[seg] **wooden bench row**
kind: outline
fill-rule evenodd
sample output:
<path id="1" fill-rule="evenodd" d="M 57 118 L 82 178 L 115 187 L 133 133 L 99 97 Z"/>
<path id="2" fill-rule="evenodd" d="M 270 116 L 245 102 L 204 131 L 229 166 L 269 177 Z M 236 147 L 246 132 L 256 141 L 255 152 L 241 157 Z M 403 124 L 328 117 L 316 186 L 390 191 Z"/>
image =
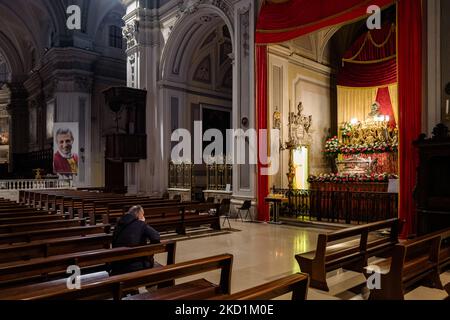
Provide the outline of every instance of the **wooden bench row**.
<path id="1" fill-rule="evenodd" d="M 23 285 L 32 282 L 44 282 L 50 279 L 67 278 L 66 270 L 70 266 L 74 265 L 79 267 L 83 273 L 89 273 L 103 271 L 109 271 L 112 263 L 134 259 L 150 257 L 156 254 L 167 253 L 167 257 L 166 266 L 175 263 L 175 253 L 176 243 L 172 241 L 167 241 L 160 244 L 142 246 L 131 248 L 124 248 L 104 249 L 59 255 L 51 257 L 34 259 L 27 261 L 17 261 L 0 264 L 0 288 L 16 286 L 19 284 Z"/>
<path id="2" fill-rule="evenodd" d="M 174 206 L 156 207 L 144 207 L 145 213 L 146 223 L 159 232 L 175 232 L 182 235 L 186 234 L 188 228 L 198 227 L 207 225 L 214 230 L 221 230 L 220 217 L 217 213 L 218 208 L 217 204 L 206 203 L 204 204 L 190 204 Z M 102 215 L 102 223 L 114 225 L 122 215 L 116 214 Z M 94 219 L 91 212 L 91 221 Z M 95 218 L 97 222 L 99 220 Z"/>
<path id="3" fill-rule="evenodd" d="M 80 226 L 66 227 L 62 227 L 51 229 L 39 229 L 31 231 L 23 231 L 19 232 L 9 233 L 0 234 L 0 245 L 10 245 L 24 243 L 29 243 L 33 241 L 60 238 L 76 236 L 83 236 L 95 234 L 109 233 L 111 226 L 106 224 L 96 224 L 98 225 Z M 79 219 L 79 223 L 83 222 Z"/>
<path id="4" fill-rule="evenodd" d="M 78 236 L 58 238 L 35 241 L 28 243 L 3 246 L 0 246 L 0 263 L 4 263 L 50 257 L 56 255 L 103 249 L 107 249 L 111 247 L 112 239 L 112 235 L 104 233 L 82 236 Z"/>
<path id="5" fill-rule="evenodd" d="M 406 292 L 424 282 L 426 286 L 443 290 L 444 289 L 440 279 L 440 274 L 443 269 L 450 264 L 450 228 L 443 230 L 398 244 L 393 248 L 391 257 L 365 268 L 365 274 L 369 279 L 375 272 L 379 275 L 381 280 L 380 287 L 375 289 L 371 290 L 370 299 L 377 300 L 403 300 Z"/>
<path id="6" fill-rule="evenodd" d="M 242 300 L 269 299 L 293 292 L 292 299 L 297 300 L 307 299 L 308 277 L 303 274 L 294 275 L 231 295 L 231 280 L 233 256 L 228 254 L 223 254 L 217 256 L 163 266 L 116 276 L 110 276 L 105 272 L 97 272 L 81 276 L 81 289 L 72 289 L 68 288 L 66 279 L 59 279 L 47 282 L 30 284 L 17 287 L 11 287 L 0 290 L 0 300 L 66 300 L 85 299 L 144 300 L 179 300 L 224 299 Z M 198 279 L 175 285 L 176 280 L 216 270 L 220 270 L 220 279 L 218 285 L 205 279 Z M 141 287 L 146 287 L 159 285 L 158 290 L 126 298 L 127 294 Z M 9 270 L 13 271 L 13 265 Z M 133 249 L 122 249 L 126 251 Z"/>
<path id="7" fill-rule="evenodd" d="M 326 279 L 327 272 L 343 268 L 362 273 L 367 264 L 370 257 L 388 254 L 398 242 L 398 237 L 400 230 L 400 223 L 399 219 L 392 219 L 385 221 L 377 222 L 345 229 L 330 233 L 319 235 L 316 250 L 309 252 L 295 255 L 301 271 L 310 275 L 310 285 L 315 288 L 326 291 L 329 291 Z M 385 234 L 378 233 L 386 229 L 390 230 Z"/>

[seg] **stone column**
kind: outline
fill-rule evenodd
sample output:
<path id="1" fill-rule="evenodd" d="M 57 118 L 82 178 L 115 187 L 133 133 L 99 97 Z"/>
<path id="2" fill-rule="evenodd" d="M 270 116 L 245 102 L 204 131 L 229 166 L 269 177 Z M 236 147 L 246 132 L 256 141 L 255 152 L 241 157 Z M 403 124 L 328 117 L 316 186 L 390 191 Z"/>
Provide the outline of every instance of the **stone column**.
<path id="1" fill-rule="evenodd" d="M 427 59 L 426 63 L 427 73 L 426 90 L 427 94 L 426 99 L 426 104 L 427 108 L 425 111 L 426 123 L 423 125 L 426 126 L 427 133 L 430 134 L 435 126 L 441 122 L 441 110 L 443 94 L 442 95 L 441 68 L 441 39 L 440 35 L 441 23 L 441 9 L 440 0 L 428 0 L 426 3 L 426 21 L 427 31 L 426 35 Z"/>
<path id="2" fill-rule="evenodd" d="M 233 22 L 235 27 L 234 40 L 233 91 L 233 128 L 245 130 L 256 128 L 255 102 L 254 94 L 255 90 L 254 65 L 254 56 L 255 3 L 251 0 L 243 0 L 235 4 L 234 9 L 234 20 Z M 256 165 L 244 164 L 246 165 L 234 165 L 233 176 L 233 204 L 238 207 L 243 200 L 250 200 L 255 201 L 256 197 Z M 246 150 L 250 146 L 246 142 Z M 256 218 L 256 212 L 253 212 L 254 218 Z"/>
<path id="3" fill-rule="evenodd" d="M 141 161 L 137 169 L 139 178 L 138 187 L 139 192 L 151 195 L 161 195 L 168 189 L 168 165 L 170 153 L 170 108 L 164 108 L 162 101 L 159 97 L 158 83 L 158 74 L 163 40 L 157 10 L 148 8 L 143 1 L 133 0 L 126 0 L 127 12 L 125 18 L 124 36 L 127 41 L 127 82 L 130 87 L 147 90 L 146 124 L 147 140 L 147 159 Z"/>
<path id="4" fill-rule="evenodd" d="M 29 129 L 29 119 L 27 99 L 28 95 L 26 90 L 22 83 L 13 83 L 8 85 L 10 90 L 10 102 L 7 107 L 7 110 L 10 116 L 10 151 L 9 155 L 10 159 L 9 171 L 12 172 L 14 169 L 13 154 L 28 153 Z"/>

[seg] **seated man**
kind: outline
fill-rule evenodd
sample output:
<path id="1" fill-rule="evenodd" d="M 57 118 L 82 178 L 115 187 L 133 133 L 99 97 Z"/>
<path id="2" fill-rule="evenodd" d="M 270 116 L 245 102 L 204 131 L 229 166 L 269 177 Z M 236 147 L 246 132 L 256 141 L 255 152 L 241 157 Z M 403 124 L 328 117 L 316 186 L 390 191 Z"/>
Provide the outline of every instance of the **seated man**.
<path id="1" fill-rule="evenodd" d="M 158 232 L 145 223 L 144 210 L 141 206 L 133 206 L 118 222 L 114 231 L 112 244 L 113 248 L 122 247 L 134 247 L 147 244 L 149 239 L 151 244 L 155 244 L 160 243 L 160 236 Z M 137 271 L 153 267 L 154 263 L 153 255 L 144 259 L 141 258 L 113 263 L 111 267 L 112 267 L 111 275 L 115 275 L 120 274 Z"/>

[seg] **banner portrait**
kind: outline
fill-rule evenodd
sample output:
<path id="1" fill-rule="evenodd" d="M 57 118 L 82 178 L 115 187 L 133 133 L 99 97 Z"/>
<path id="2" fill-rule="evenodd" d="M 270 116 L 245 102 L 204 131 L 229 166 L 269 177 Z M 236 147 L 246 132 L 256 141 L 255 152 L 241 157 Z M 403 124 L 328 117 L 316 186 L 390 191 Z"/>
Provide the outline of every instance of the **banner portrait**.
<path id="1" fill-rule="evenodd" d="M 53 165 L 53 170 L 55 174 L 66 175 L 78 175 L 79 158 L 78 156 L 79 148 L 79 130 L 78 123 L 55 123 L 53 133 L 54 142 Z"/>

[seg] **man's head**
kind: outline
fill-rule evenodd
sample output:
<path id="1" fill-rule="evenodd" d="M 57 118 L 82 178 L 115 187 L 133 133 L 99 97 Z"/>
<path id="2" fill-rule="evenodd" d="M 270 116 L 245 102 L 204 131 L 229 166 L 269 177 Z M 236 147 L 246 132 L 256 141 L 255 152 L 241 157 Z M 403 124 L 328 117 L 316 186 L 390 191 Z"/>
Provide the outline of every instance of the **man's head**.
<path id="1" fill-rule="evenodd" d="M 137 206 L 133 206 L 128 212 L 128 214 L 131 214 L 135 216 L 138 220 L 145 221 L 145 214 L 144 210 L 141 205 L 140 207 L 139 205 Z"/>
<path id="2" fill-rule="evenodd" d="M 58 147 L 59 150 L 63 155 L 68 156 L 71 154 L 72 150 L 72 146 L 74 141 L 74 137 L 72 131 L 69 129 L 61 129 L 63 128 L 59 129 L 58 130 L 56 134 L 56 140 Z"/>

